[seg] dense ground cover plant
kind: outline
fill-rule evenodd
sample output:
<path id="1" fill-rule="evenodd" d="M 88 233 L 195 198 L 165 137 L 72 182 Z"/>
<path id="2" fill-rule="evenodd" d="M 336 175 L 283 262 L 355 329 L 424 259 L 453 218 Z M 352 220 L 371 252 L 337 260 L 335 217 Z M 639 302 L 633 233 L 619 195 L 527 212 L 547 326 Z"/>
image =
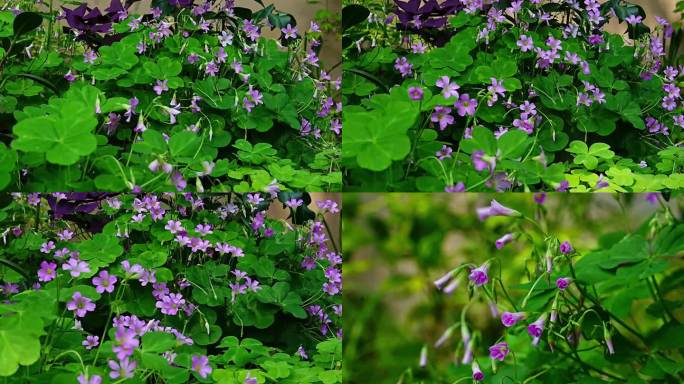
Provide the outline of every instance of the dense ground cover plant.
<path id="1" fill-rule="evenodd" d="M 318 59 L 322 34 L 317 23 L 301 27 L 292 16 L 257 1 L 264 8 L 254 11 L 234 6 L 233 1 L 155 1 L 149 15 L 129 14 L 128 7 L 136 1 L 114 1 L 104 10 L 78 2 L 55 10 L 51 2 L 11 1 L 0 7 L 0 170 L 0 189 L 31 191 L 92 190 L 107 191 L 258 191 L 273 183 L 289 189 L 338 190 L 342 184 L 338 166 L 341 105 L 335 101 L 339 86 Z M 261 36 L 265 26 L 282 31 L 278 40 Z"/>
<path id="2" fill-rule="evenodd" d="M 220 195 L 64 193 L 3 196 L 0 214 L 3 247 L 0 251 L 0 381 L 8 383 L 233 383 L 341 383 L 341 259 L 327 221 L 340 212 L 336 200 L 312 201 L 307 193 L 268 194 Z M 275 206 L 282 206 L 290 215 L 272 213 Z"/>
<path id="3" fill-rule="evenodd" d="M 617 382 L 640 383 L 681 383 L 684 352 L 681 342 L 684 314 L 682 299 L 684 285 L 682 200 L 678 198 L 668 202 L 660 195 L 585 196 L 539 195 L 523 194 L 492 199 L 493 195 L 441 195 L 379 196 L 345 195 L 345 228 L 355 228 L 345 233 L 347 332 L 345 343 L 345 379 L 351 382 L 410 383 L 594 383 Z"/>
<path id="4" fill-rule="evenodd" d="M 463 0 L 435 1 L 407 0 L 362 2 L 349 0 L 346 7 L 344 101 L 344 163 L 349 189 L 363 190 L 478 191 L 536 190 L 583 191 L 651 191 L 684 188 L 682 129 L 684 125 L 679 83 L 682 70 L 674 59 L 681 36 L 663 17 L 652 30 L 643 23 L 645 15 L 642 8 L 622 0 L 532 0 L 500 1 Z M 606 32 L 609 21 L 619 22 L 624 34 Z"/>

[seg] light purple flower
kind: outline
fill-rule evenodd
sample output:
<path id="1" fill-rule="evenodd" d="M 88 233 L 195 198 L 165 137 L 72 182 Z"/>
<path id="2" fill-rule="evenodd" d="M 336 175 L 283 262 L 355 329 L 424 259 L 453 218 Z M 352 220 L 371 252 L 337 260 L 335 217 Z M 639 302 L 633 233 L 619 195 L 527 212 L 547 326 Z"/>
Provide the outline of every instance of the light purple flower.
<path id="1" fill-rule="evenodd" d="M 43 253 L 48 254 L 53 250 L 56 248 L 54 241 L 50 240 L 51 241 L 45 242 L 41 245 L 40 250 Z"/>
<path id="2" fill-rule="evenodd" d="M 458 90 L 461 89 L 459 85 L 451 82 L 449 76 L 443 76 L 436 81 L 436 86 L 442 89 L 442 93 L 445 98 L 455 97 L 459 98 Z"/>
<path id="3" fill-rule="evenodd" d="M 109 275 L 107 271 L 103 270 L 100 271 L 98 276 L 93 278 L 92 281 L 93 285 L 96 287 L 96 291 L 101 294 L 105 292 L 111 293 L 114 291 L 115 285 L 117 281 L 117 277 L 113 275 Z"/>
<path id="4" fill-rule="evenodd" d="M 79 260 L 75 257 L 71 257 L 66 263 L 62 265 L 62 269 L 70 271 L 71 277 L 78 277 L 82 273 L 87 273 L 91 272 L 90 268 L 87 262 Z"/>
<path id="5" fill-rule="evenodd" d="M 454 105 L 457 109 L 459 116 L 463 117 L 467 115 L 474 116 L 479 102 L 475 99 L 471 99 L 468 94 L 462 94 L 459 99 Z"/>
<path id="6" fill-rule="evenodd" d="M 153 89 L 157 95 L 161 95 L 164 91 L 168 91 L 169 90 L 168 85 L 168 80 L 164 80 L 162 81 L 158 80 L 157 79 L 156 84 L 153 88 Z"/>
<path id="7" fill-rule="evenodd" d="M 534 49 L 534 43 L 532 38 L 525 35 L 521 35 L 519 40 L 517 42 L 517 46 L 520 47 L 521 51 L 524 52 L 530 51 Z"/>
<path id="8" fill-rule="evenodd" d="M 495 245 L 497 249 L 501 249 L 507 244 L 511 242 L 514 238 L 513 233 L 509 233 L 504 235 L 500 238 L 496 240 Z"/>
<path id="9" fill-rule="evenodd" d="M 451 158 L 452 152 L 453 154 L 453 149 L 445 144 L 444 144 L 442 148 L 438 151 L 437 151 L 435 155 L 439 160 L 443 160 L 447 158 Z"/>
<path id="10" fill-rule="evenodd" d="M 300 356 L 302 359 L 307 360 L 309 358 L 303 346 L 301 344 L 296 352 L 296 354 Z"/>
<path id="11" fill-rule="evenodd" d="M 287 24 L 286 28 L 283 28 L 282 31 L 283 34 L 285 39 L 296 39 L 298 35 L 298 31 L 296 27 L 294 27 L 289 24 Z"/>
<path id="12" fill-rule="evenodd" d="M 111 369 L 110 376 L 112 379 L 123 378 L 131 378 L 134 376 L 134 372 L 138 364 L 134 361 L 130 362 L 127 358 L 118 362 L 113 360 L 109 360 L 108 364 L 110 369 Z"/>
<path id="13" fill-rule="evenodd" d="M 202 378 L 206 378 L 208 374 L 212 373 L 212 368 L 209 364 L 207 355 L 192 355 L 192 370 L 198 373 Z"/>
<path id="14" fill-rule="evenodd" d="M 80 374 L 77 378 L 78 383 L 81 384 L 101 384 L 102 382 L 102 377 L 98 375 L 94 375 L 90 376 L 84 373 Z"/>
<path id="15" fill-rule="evenodd" d="M 84 317 L 87 313 L 95 310 L 95 305 L 90 299 L 86 297 L 81 295 L 81 293 L 77 291 L 72 296 L 72 300 L 68 301 L 66 305 L 67 309 L 74 312 L 77 317 Z"/>
<path id="16" fill-rule="evenodd" d="M 502 323 L 505 327 L 510 327 L 514 326 L 517 322 L 525 318 L 526 316 L 524 312 L 504 312 L 501 317 Z"/>
<path id="17" fill-rule="evenodd" d="M 483 221 L 489 217 L 496 216 L 520 216 L 519 212 L 510 208 L 504 206 L 499 203 L 493 199 L 491 202 L 489 207 L 485 207 L 477 208 L 477 213 L 480 220 Z"/>
<path id="18" fill-rule="evenodd" d="M 41 268 L 37 271 L 39 281 L 44 282 L 48 282 L 52 280 L 56 277 L 56 272 L 57 264 L 52 262 L 42 261 L 41 264 Z"/>
<path id="19" fill-rule="evenodd" d="M 99 337 L 90 335 L 85 338 L 87 339 L 83 341 L 82 344 L 87 350 L 90 350 L 99 345 Z"/>
<path id="20" fill-rule="evenodd" d="M 431 116 L 431 121 L 439 124 L 439 130 L 445 130 L 447 126 L 453 124 L 455 118 L 451 114 L 451 108 L 440 106 L 435 106 L 434 112 Z"/>

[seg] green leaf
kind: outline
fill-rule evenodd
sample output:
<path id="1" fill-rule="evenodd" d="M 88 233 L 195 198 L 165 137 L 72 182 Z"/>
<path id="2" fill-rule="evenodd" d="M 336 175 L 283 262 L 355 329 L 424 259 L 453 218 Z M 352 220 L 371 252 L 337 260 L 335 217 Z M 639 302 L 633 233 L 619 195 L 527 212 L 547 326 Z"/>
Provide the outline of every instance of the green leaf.
<path id="1" fill-rule="evenodd" d="M 367 8 L 361 5 L 351 4 L 344 7 L 342 11 L 342 27 L 344 31 L 349 28 L 366 20 L 370 12 Z"/>
<path id="2" fill-rule="evenodd" d="M 502 159 L 511 158 L 511 159 L 520 157 L 527 151 L 531 140 L 529 136 L 524 132 L 520 130 L 510 130 L 498 138 L 498 147 L 500 156 Z"/>
<path id="3" fill-rule="evenodd" d="M 21 121 L 14 126 L 13 131 L 17 138 L 12 144 L 12 148 L 26 152 L 32 152 L 45 153 L 47 161 L 55 164 L 66 165 L 75 164 L 81 156 L 85 156 L 95 151 L 98 142 L 92 132 L 98 121 L 92 116 L 93 112 L 86 109 L 84 105 L 69 101 L 62 105 L 58 114 L 52 114 L 45 116 L 29 118 Z"/>
<path id="4" fill-rule="evenodd" d="M 406 133 L 414 124 L 418 116 L 418 110 L 410 103 L 398 101 L 392 101 L 382 110 L 374 110 L 367 112 L 354 112 L 344 111 L 344 123 L 346 128 L 343 132 L 343 157 L 355 157 L 359 165 L 363 168 L 375 171 L 381 171 L 389 167 L 393 161 L 402 159 L 409 153 L 411 144 Z"/>
<path id="5" fill-rule="evenodd" d="M 37 13 L 33 12 L 22 12 L 14 18 L 13 29 L 14 37 L 18 37 L 22 35 L 30 32 L 36 29 L 41 25 L 43 20 L 41 15 Z"/>
<path id="6" fill-rule="evenodd" d="M 201 139 L 194 133 L 190 131 L 181 131 L 172 135 L 168 143 L 171 155 L 175 158 L 180 157 L 192 157 L 198 151 L 201 144 Z"/>
<path id="7" fill-rule="evenodd" d="M 92 265 L 99 267 L 108 265 L 114 262 L 123 252 L 123 248 L 116 237 L 112 235 L 108 235 L 101 233 L 99 233 L 94 235 L 92 239 L 86 240 L 76 244 L 76 248 L 80 253 L 80 258 L 85 261 L 87 261 Z"/>

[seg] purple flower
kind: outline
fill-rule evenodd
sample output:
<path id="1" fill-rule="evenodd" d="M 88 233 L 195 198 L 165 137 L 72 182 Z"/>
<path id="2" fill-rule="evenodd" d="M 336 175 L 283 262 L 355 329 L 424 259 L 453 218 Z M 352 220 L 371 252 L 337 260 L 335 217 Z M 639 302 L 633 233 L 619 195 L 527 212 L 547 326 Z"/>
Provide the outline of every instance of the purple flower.
<path id="1" fill-rule="evenodd" d="M 208 374 L 212 373 L 212 368 L 208 362 L 208 357 L 205 355 L 192 355 L 192 370 L 198 373 L 202 378 L 206 378 Z"/>
<path id="2" fill-rule="evenodd" d="M 252 377 L 250 372 L 247 372 L 243 384 L 257 384 L 258 382 L 256 377 Z"/>
<path id="3" fill-rule="evenodd" d="M 569 242 L 570 241 L 565 241 L 561 243 L 559 247 L 560 252 L 564 254 L 569 254 L 574 252 L 574 250 L 572 246 Z"/>
<path id="4" fill-rule="evenodd" d="M 481 286 L 488 283 L 489 279 L 487 274 L 488 272 L 488 262 L 479 267 L 471 269 L 468 278 L 477 286 Z"/>
<path id="5" fill-rule="evenodd" d="M 302 359 L 307 360 L 308 360 L 308 356 L 305 350 L 301 344 L 296 352 L 296 354 L 300 356 Z"/>
<path id="6" fill-rule="evenodd" d="M 489 348 L 490 356 L 490 358 L 501 361 L 504 361 L 505 358 L 508 354 L 510 350 L 508 344 L 505 342 L 501 342 L 494 345 Z"/>
<path id="7" fill-rule="evenodd" d="M 427 347 L 425 346 L 421 349 L 419 361 L 419 365 L 421 368 L 425 368 L 427 365 L 427 357 L 428 359 L 427 352 Z"/>
<path id="8" fill-rule="evenodd" d="M 438 160 L 443 160 L 447 158 L 451 158 L 452 152 L 453 154 L 453 149 L 445 144 L 440 150 L 436 152 L 435 156 L 436 156 L 440 159 Z"/>
<path id="9" fill-rule="evenodd" d="M 455 97 L 459 98 L 458 90 L 461 89 L 459 85 L 455 83 L 451 83 L 449 76 L 443 76 L 436 81 L 436 86 L 442 89 L 442 93 L 445 98 Z"/>
<path id="10" fill-rule="evenodd" d="M 513 233 L 509 233 L 496 240 L 495 245 L 497 249 L 501 249 L 507 244 L 511 242 L 514 238 Z"/>
<path id="11" fill-rule="evenodd" d="M 643 17 L 639 15 L 631 15 L 627 17 L 626 16 L 625 20 L 629 25 L 634 26 L 642 22 L 643 21 Z"/>
<path id="12" fill-rule="evenodd" d="M 556 285 L 559 290 L 564 291 L 569 285 L 572 279 L 564 277 L 562 278 L 558 278 L 556 281 Z"/>
<path id="13" fill-rule="evenodd" d="M 537 345 L 543 333 L 546 316 L 546 314 L 542 314 L 536 321 L 528 325 L 527 330 L 529 335 L 533 337 L 533 345 Z"/>
<path id="14" fill-rule="evenodd" d="M 519 212 L 510 208 L 505 207 L 493 199 L 491 202 L 489 207 L 485 207 L 477 208 L 477 213 L 480 220 L 483 221 L 489 217 L 496 216 L 520 216 Z"/>
<path id="15" fill-rule="evenodd" d="M 87 339 L 83 341 L 82 344 L 87 350 L 90 350 L 99 345 L 99 337 L 90 335 L 85 338 Z"/>
<path id="16" fill-rule="evenodd" d="M 95 310 L 95 305 L 89 298 L 82 296 L 80 292 L 76 291 L 73 295 L 71 301 L 67 302 L 66 307 L 69 311 L 74 311 L 77 317 L 84 317 L 87 313 Z"/>
<path id="17" fill-rule="evenodd" d="M 102 377 L 98 375 L 95 375 L 89 376 L 86 374 L 82 374 L 77 377 L 78 384 L 101 384 L 102 382 Z"/>
<path id="18" fill-rule="evenodd" d="M 530 51 L 534 49 L 534 43 L 532 38 L 525 35 L 521 35 L 519 40 L 517 42 L 517 46 L 520 47 L 521 51 L 524 52 Z"/>
<path id="19" fill-rule="evenodd" d="M 547 196 L 545 192 L 538 192 L 533 195 L 533 198 L 536 203 L 541 205 L 542 204 L 545 202 Z"/>
<path id="20" fill-rule="evenodd" d="M 397 71 L 399 71 L 402 76 L 403 77 L 407 77 L 411 76 L 412 72 L 413 66 L 411 63 L 410 64 L 406 58 L 407 57 L 402 57 L 396 59 L 394 67 Z"/>
<path id="21" fill-rule="evenodd" d="M 447 126 L 453 124 L 455 118 L 451 114 L 451 108 L 440 106 L 436 106 L 434 112 L 431 116 L 431 121 L 439 124 L 440 130 L 445 130 Z"/>
<path id="22" fill-rule="evenodd" d="M 422 100 L 424 95 L 424 92 L 422 88 L 418 87 L 410 87 L 408 91 L 409 96 L 412 100 L 417 101 Z"/>
<path id="23" fill-rule="evenodd" d="M 50 252 L 56 248 L 54 247 L 56 247 L 54 242 L 50 240 L 51 241 L 45 242 L 41 245 L 40 250 L 41 252 L 47 254 L 52 253 Z"/>
<path id="24" fill-rule="evenodd" d="M 88 263 L 80 260 L 72 256 L 68 261 L 68 262 L 62 265 L 62 270 L 69 270 L 72 277 L 78 277 L 82 273 L 87 273 L 91 272 Z"/>
<path id="25" fill-rule="evenodd" d="M 52 262 L 42 261 L 41 263 L 41 267 L 38 271 L 38 277 L 39 281 L 44 282 L 48 282 L 52 280 L 56 277 L 56 272 L 57 264 Z"/>
<path id="26" fill-rule="evenodd" d="M 294 27 L 289 24 L 287 24 L 286 28 L 282 29 L 282 33 L 284 34 L 284 38 L 287 39 L 296 39 L 298 35 L 298 31 L 296 27 Z"/>
<path id="27" fill-rule="evenodd" d="M 471 99 L 468 94 L 462 94 L 459 99 L 454 105 L 457 109 L 459 116 L 463 117 L 467 115 L 474 116 L 479 102 L 475 99 Z"/>
<path id="28" fill-rule="evenodd" d="M 476 171 L 480 172 L 485 170 L 489 170 L 493 172 L 496 166 L 496 161 L 494 157 L 486 156 L 484 152 L 480 150 L 477 150 L 472 153 L 471 157 L 473 165 Z"/>
<path id="29" fill-rule="evenodd" d="M 127 358 L 118 362 L 113 360 L 109 360 L 108 364 L 110 369 L 111 369 L 110 376 L 112 379 L 123 378 L 131 378 L 134 376 L 134 372 L 138 364 L 134 361 L 130 362 Z"/>
<path id="30" fill-rule="evenodd" d="M 498 101 L 498 97 L 501 96 L 501 97 L 505 96 L 506 89 L 503 86 L 503 80 L 499 80 L 495 78 L 491 78 L 491 85 L 486 88 L 490 94 L 488 102 L 488 106 L 492 106 Z"/>
<path id="31" fill-rule="evenodd" d="M 180 293 L 176 294 L 173 293 L 162 297 L 161 300 L 156 302 L 156 307 L 160 309 L 163 314 L 175 316 L 180 308 L 185 304 L 185 301 Z"/>
<path id="32" fill-rule="evenodd" d="M 465 189 L 465 184 L 462 182 L 460 182 L 454 185 L 449 185 L 445 187 L 445 192 L 452 193 L 454 193 L 465 192 L 466 188 Z"/>
<path id="33" fill-rule="evenodd" d="M 169 90 L 168 85 L 168 80 L 164 80 L 162 81 L 158 80 L 157 79 L 156 84 L 153 88 L 153 89 L 157 95 L 161 95 L 164 91 L 168 91 Z"/>
<path id="34" fill-rule="evenodd" d="M 502 323 L 505 327 L 510 327 L 514 326 L 517 322 L 525 318 L 525 313 L 523 312 L 504 312 L 501 317 Z"/>
<path id="35" fill-rule="evenodd" d="M 102 270 L 96 278 L 95 276 L 92 280 L 93 285 L 96 287 L 96 291 L 101 294 L 105 292 L 112 293 L 115 287 L 115 283 L 118 281 L 117 276 L 109 275 L 108 271 Z"/>
<path id="36" fill-rule="evenodd" d="M 434 283 L 435 287 L 439 290 L 441 290 L 443 286 L 449 282 L 453 277 L 453 271 L 450 271 L 438 279 L 434 281 Z"/>
<path id="37" fill-rule="evenodd" d="M 480 381 L 484 380 L 484 375 L 479 366 L 474 360 L 471 366 L 472 372 L 472 376 L 475 381 Z"/>

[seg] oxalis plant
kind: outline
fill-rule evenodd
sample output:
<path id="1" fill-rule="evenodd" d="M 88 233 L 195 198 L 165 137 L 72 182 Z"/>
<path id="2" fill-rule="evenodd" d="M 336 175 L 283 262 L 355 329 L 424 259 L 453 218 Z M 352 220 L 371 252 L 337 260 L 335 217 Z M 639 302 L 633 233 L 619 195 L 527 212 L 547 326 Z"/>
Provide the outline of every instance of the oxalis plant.
<path id="1" fill-rule="evenodd" d="M 340 212 L 336 200 L 312 201 L 308 193 L 200 195 L 187 194 L 154 194 L 56 193 L 4 196 L 0 213 L 3 246 L 0 252 L 0 381 L 7 383 L 220 383 L 224 384 L 299 383 L 341 383 L 342 293 L 341 257 L 327 221 Z"/>
<path id="2" fill-rule="evenodd" d="M 626 1 L 570 0 L 521 0 L 379 1 L 363 2 L 348 0 L 345 11 L 344 144 L 343 156 L 348 188 L 357 190 L 482 191 L 550 190 L 580 192 L 589 191 L 642 191 L 675 190 L 684 187 L 682 132 L 684 124 L 679 83 L 682 68 L 675 63 L 681 34 L 666 20 L 657 16 L 657 24 L 652 29 L 643 24 L 646 16 L 642 8 Z M 622 33 L 609 33 L 606 28 L 611 21 Z"/>
<path id="3" fill-rule="evenodd" d="M 455 321 L 443 330 L 443 334 L 423 347 L 415 368 L 406 370 L 397 382 L 404 383 L 434 382 L 439 383 L 483 382 L 488 383 L 519 383 L 564 382 L 591 383 L 619 382 L 636 383 L 677 383 L 682 381 L 682 330 L 680 304 L 663 298 L 665 294 L 681 287 L 681 269 L 673 268 L 684 250 L 684 224 L 674 216 L 670 206 L 658 193 L 645 196 L 658 210 L 632 231 L 602 234 L 597 249 L 575 249 L 572 238 L 561 238 L 546 229 L 546 217 L 558 213 L 544 207 L 546 195 L 536 193 L 534 214 L 527 214 L 493 200 L 476 212 L 480 221 L 501 220 L 491 227 L 500 237 L 491 245 L 492 257 L 479 264 L 463 262 L 435 280 L 433 289 L 447 301 L 459 296 L 467 299 L 459 315 L 451 316 Z M 500 254 L 512 246 L 530 248 L 529 259 L 514 265 L 520 271 L 504 270 Z M 476 318 L 487 313 L 474 308 L 486 306 L 499 326 L 484 333 Z M 451 353 L 456 368 L 446 369 L 438 360 Z M 519 282 L 506 281 L 506 276 Z"/>
<path id="4" fill-rule="evenodd" d="M 127 11 L 134 1 L 113 0 L 104 10 L 79 2 L 63 2 L 59 9 L 50 2 L 11 1 L 0 5 L 0 190 L 44 191 L 259 191 L 270 185 L 299 190 L 337 190 L 342 185 L 338 162 L 341 127 L 341 106 L 336 100 L 340 82 L 332 78 L 318 58 L 322 34 L 316 23 L 300 27 L 292 16 L 256 0 L 256 11 L 234 6 L 233 1 L 170 0 L 153 2 L 150 12 L 140 16 Z M 266 27 L 280 31 L 277 38 L 261 36 Z"/>

